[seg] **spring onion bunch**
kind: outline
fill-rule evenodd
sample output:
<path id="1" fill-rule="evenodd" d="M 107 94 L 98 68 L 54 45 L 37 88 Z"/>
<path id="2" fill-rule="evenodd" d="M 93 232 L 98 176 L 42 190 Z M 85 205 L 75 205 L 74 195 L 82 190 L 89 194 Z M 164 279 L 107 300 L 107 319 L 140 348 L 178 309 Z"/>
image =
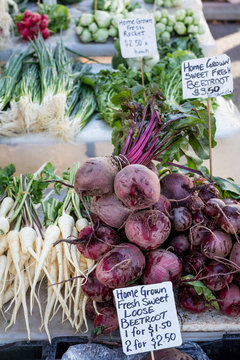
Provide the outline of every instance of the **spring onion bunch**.
<path id="1" fill-rule="evenodd" d="M 55 50 L 48 48 L 40 34 L 35 41 L 31 41 L 33 50 L 32 54 L 28 49 L 26 52 L 14 53 L 5 66 L 0 81 L 0 109 L 4 109 L 0 114 L 0 135 L 7 136 L 11 136 L 25 132 L 35 132 L 46 131 L 52 135 L 60 137 L 65 140 L 70 140 L 76 136 L 78 132 L 86 123 L 91 116 L 95 109 L 95 105 L 94 92 L 92 88 L 85 88 L 81 78 L 89 73 L 90 67 L 79 62 L 73 61 L 68 55 L 62 41 L 57 44 Z"/>

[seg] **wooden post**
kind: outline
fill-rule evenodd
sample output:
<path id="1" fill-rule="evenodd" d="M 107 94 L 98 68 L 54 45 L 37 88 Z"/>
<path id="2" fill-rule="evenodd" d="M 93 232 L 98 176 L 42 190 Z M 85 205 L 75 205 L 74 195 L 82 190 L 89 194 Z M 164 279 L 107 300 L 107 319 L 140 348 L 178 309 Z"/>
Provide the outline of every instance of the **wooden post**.
<path id="1" fill-rule="evenodd" d="M 97 10 L 97 0 L 94 0 L 94 14 Z"/>
<path id="2" fill-rule="evenodd" d="M 213 178 L 213 174 L 212 159 L 212 147 L 211 130 L 211 120 L 210 107 L 210 103 L 209 98 L 207 98 L 207 102 L 208 118 L 208 122 L 209 138 L 209 149 L 210 165 L 210 176 L 211 182 Z"/>
<path id="3" fill-rule="evenodd" d="M 155 360 L 154 352 L 152 350 L 151 352 L 151 359 L 154 360 Z"/>

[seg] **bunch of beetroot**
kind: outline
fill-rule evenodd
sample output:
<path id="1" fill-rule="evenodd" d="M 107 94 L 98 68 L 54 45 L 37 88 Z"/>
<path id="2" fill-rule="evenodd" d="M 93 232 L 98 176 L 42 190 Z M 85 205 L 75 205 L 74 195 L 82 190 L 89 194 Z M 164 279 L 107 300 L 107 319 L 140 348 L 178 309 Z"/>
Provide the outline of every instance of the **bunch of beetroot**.
<path id="1" fill-rule="evenodd" d="M 174 286 L 178 287 L 178 299 L 181 306 L 193 312 L 202 312 L 212 303 L 203 294 L 199 296 L 191 283 L 200 280 L 212 292 L 223 313 L 231 316 L 240 315 L 240 288 L 237 280 L 240 270 L 240 245 L 238 237 L 240 230 L 240 204 L 233 199 L 220 199 L 220 193 L 214 185 L 179 173 L 168 174 L 160 180 L 154 167 L 137 164 L 131 164 L 120 169 L 120 163 L 116 157 L 90 158 L 78 169 L 75 179 L 75 190 L 82 199 L 86 196 L 91 198 L 90 211 L 94 225 L 83 229 L 74 243 L 77 244 L 78 250 L 86 257 L 97 261 L 97 267 L 89 276 L 83 290 L 90 300 L 88 307 L 92 309 L 92 300 L 100 305 L 102 315 L 104 308 L 108 308 L 107 313 L 111 312 L 111 316 L 96 317 L 95 323 L 105 326 L 112 330 L 113 323 L 117 326 L 115 310 L 111 302 L 113 289 L 134 284 L 151 284 L 172 281 Z M 192 275 L 190 284 L 181 276 Z"/>
<path id="2" fill-rule="evenodd" d="M 101 304 L 101 314 L 106 306 L 111 308 L 111 316 L 102 317 L 95 321 L 105 332 L 116 327 L 116 313 L 111 302 L 113 289 L 136 284 L 151 284 L 171 281 L 178 290 L 179 304 L 192 312 L 200 312 L 217 303 L 226 315 L 240 315 L 240 292 L 237 275 L 240 271 L 240 254 L 238 234 L 240 233 L 240 205 L 229 199 L 221 199 L 218 189 L 212 184 L 206 182 L 201 178 L 196 178 L 176 173 L 166 175 L 160 181 L 158 172 L 151 160 L 166 161 L 168 153 L 178 151 L 179 141 L 183 136 L 188 136 L 197 120 L 195 115 L 190 127 L 185 123 L 186 113 L 174 112 L 172 119 L 166 118 L 156 105 L 156 101 L 154 97 L 143 110 L 142 106 L 130 107 L 131 123 L 127 137 L 121 152 L 118 156 L 90 158 L 76 172 L 74 188 L 85 205 L 88 199 L 90 203 L 88 210 L 92 221 L 92 225 L 80 231 L 78 238 L 72 241 L 84 256 L 98 262 L 96 268 L 83 287 L 83 291 L 90 298 L 89 309 L 94 304 Z M 202 286 L 196 290 L 196 284 Z"/>
<path id="3" fill-rule="evenodd" d="M 18 32 L 24 39 L 29 41 L 29 39 L 33 40 L 34 38 L 38 36 L 38 35 L 40 31 L 44 39 L 46 39 L 50 36 L 50 32 L 48 28 L 48 15 L 45 14 L 41 15 L 38 13 L 33 13 L 29 10 L 26 10 L 23 17 L 21 21 L 20 21 L 16 24 L 18 31 Z"/>

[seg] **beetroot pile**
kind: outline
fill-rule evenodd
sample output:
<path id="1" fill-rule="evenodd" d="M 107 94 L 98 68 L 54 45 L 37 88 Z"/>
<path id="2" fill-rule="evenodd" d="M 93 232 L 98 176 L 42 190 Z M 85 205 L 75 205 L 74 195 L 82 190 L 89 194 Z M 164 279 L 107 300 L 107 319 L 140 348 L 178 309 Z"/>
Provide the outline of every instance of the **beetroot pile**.
<path id="1" fill-rule="evenodd" d="M 46 39 L 50 36 L 50 32 L 48 28 L 48 15 L 45 14 L 41 15 L 38 13 L 33 13 L 29 10 L 24 11 L 24 16 L 22 20 L 16 24 L 19 33 L 25 40 L 29 40 L 29 39 L 33 40 L 35 36 L 37 36 L 40 31 L 44 39 Z"/>
<path id="2" fill-rule="evenodd" d="M 101 328 L 105 334 L 117 328 L 117 319 L 112 300 L 112 289 L 131 285 L 160 283 L 164 281 L 171 281 L 178 290 L 178 301 L 180 306 L 192 312 L 199 313 L 217 304 L 223 313 L 230 316 L 240 316 L 240 290 L 239 283 L 240 261 L 240 245 L 238 237 L 240 230 L 240 203 L 229 198 L 220 200 L 220 193 L 216 187 L 202 179 L 176 173 L 168 174 L 159 180 L 155 167 L 151 165 L 130 164 L 120 169 L 117 157 L 91 158 L 78 169 L 75 179 L 75 190 L 83 200 L 87 195 L 91 200 L 90 211 L 93 224 L 83 229 L 74 242 L 84 256 L 97 261 L 96 269 L 90 274 L 83 290 L 90 300 L 87 306 L 87 314 L 94 319 L 94 325 Z M 193 283 L 202 284 L 211 294 L 210 300 L 204 291 L 199 296 Z M 96 315 L 96 306 L 101 315 Z"/>

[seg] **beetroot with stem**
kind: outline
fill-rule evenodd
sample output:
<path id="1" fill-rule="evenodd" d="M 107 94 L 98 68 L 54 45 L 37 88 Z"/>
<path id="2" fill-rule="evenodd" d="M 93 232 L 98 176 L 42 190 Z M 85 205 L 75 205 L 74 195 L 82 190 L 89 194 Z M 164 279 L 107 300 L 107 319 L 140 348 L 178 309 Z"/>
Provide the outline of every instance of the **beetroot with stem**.
<path id="1" fill-rule="evenodd" d="M 178 299 L 180 306 L 189 311 L 193 313 L 201 313 L 207 309 L 206 307 L 206 303 L 205 299 L 203 295 L 198 295 L 192 285 L 187 285 L 187 284 L 179 287 L 178 292 Z"/>
<path id="2" fill-rule="evenodd" d="M 186 207 L 190 210 L 190 212 L 194 214 L 199 211 L 201 211 L 204 207 L 204 203 L 201 198 L 197 195 L 194 195 L 190 196 L 187 202 L 187 203 Z"/>
<path id="3" fill-rule="evenodd" d="M 235 284 L 230 284 L 230 286 L 223 289 L 219 291 L 216 295 L 222 312 L 226 315 L 229 316 L 233 316 L 237 317 L 240 316 L 240 288 Z"/>
<path id="4" fill-rule="evenodd" d="M 88 160 L 82 165 L 78 169 L 75 176 L 74 187 L 77 194 L 81 196 L 83 195 L 90 196 L 100 196 L 106 194 L 113 193 L 113 189 L 114 179 L 119 169 L 119 164 L 114 157 L 96 157 Z"/>
<path id="5" fill-rule="evenodd" d="M 91 202 L 91 209 L 92 213 L 96 214 L 102 221 L 104 223 L 114 228 L 118 228 L 122 227 L 125 222 L 130 214 L 131 214 L 131 210 L 126 207 L 116 196 L 115 194 L 107 194 L 100 197 L 94 197 Z"/>
<path id="6" fill-rule="evenodd" d="M 231 205 L 227 205 L 222 208 L 222 211 L 219 220 L 219 224 L 222 229 L 226 232 L 230 234 L 235 234 L 235 235 L 240 233 L 240 204 L 233 204 Z"/>
<path id="7" fill-rule="evenodd" d="M 203 212 L 204 210 L 204 214 L 209 217 L 215 218 L 219 217 L 221 213 L 221 209 L 225 206 L 225 204 L 221 199 L 215 198 L 211 198 L 213 199 L 209 199 L 206 203 Z"/>
<path id="8" fill-rule="evenodd" d="M 184 234 L 180 234 L 175 236 L 170 240 L 169 245 L 169 246 L 173 248 L 173 251 L 178 254 L 181 254 L 185 252 L 189 249 L 190 245 L 190 244 L 186 235 Z"/>
<path id="9" fill-rule="evenodd" d="M 167 216 L 163 213 L 157 210 L 143 210 L 130 215 L 128 218 L 125 225 L 125 232 L 127 237 L 129 241 L 137 245 L 144 250 L 150 250 L 155 249 L 161 245 L 168 237 L 170 233 L 171 227 L 170 221 Z"/>
<path id="10" fill-rule="evenodd" d="M 198 194 L 199 197 L 205 202 L 206 202 L 212 198 L 220 198 L 220 194 L 218 189 L 212 184 L 206 184 L 202 186 Z"/>
<path id="11" fill-rule="evenodd" d="M 145 258 L 143 254 L 139 248 L 132 244 L 123 243 L 107 253 L 103 257 L 98 264 L 96 268 L 96 275 L 99 281 L 103 284 L 111 288 L 117 288 L 126 286 L 130 282 L 138 278 L 142 275 L 145 265 Z"/>
<path id="12" fill-rule="evenodd" d="M 95 260 L 99 260 L 104 254 L 113 248 L 120 243 L 120 239 L 117 232 L 113 229 L 107 226 L 99 224 L 93 228 L 89 226 L 82 229 L 79 233 L 78 238 L 74 239 L 75 240 L 62 239 L 56 242 L 55 245 L 60 242 L 65 242 L 71 244 L 75 244 L 80 252 L 87 258 Z"/>
<path id="13" fill-rule="evenodd" d="M 154 205 L 153 208 L 157 210 L 162 211 L 164 213 L 169 213 L 171 209 L 171 203 L 164 195 L 160 194 L 160 196 L 158 200 Z"/>
<path id="14" fill-rule="evenodd" d="M 167 175 L 162 178 L 160 183 L 161 185 L 161 194 L 167 197 L 176 206 L 180 206 L 186 204 L 192 194 L 194 185 L 191 179 L 186 175 L 181 174 L 177 173 L 173 173 Z"/>
<path id="15" fill-rule="evenodd" d="M 201 244 L 206 234 L 208 234 L 209 231 L 207 227 L 200 224 L 201 225 L 195 224 L 197 225 L 192 226 L 189 231 L 189 239 L 191 246 L 197 246 Z"/>
<path id="16" fill-rule="evenodd" d="M 235 266 L 240 272 L 240 243 L 236 242 L 233 247 L 230 254 L 230 261 L 232 261 L 234 263 L 233 266 L 235 265 Z"/>
<path id="17" fill-rule="evenodd" d="M 174 285 L 180 278 L 182 271 L 182 264 L 180 259 L 176 255 L 169 251 L 160 249 L 148 252 L 146 256 L 146 267 L 142 278 L 144 284 L 151 284 L 160 283 L 166 281 L 172 281 Z"/>
<path id="18" fill-rule="evenodd" d="M 87 280 L 82 286 L 82 290 L 85 295 L 92 300 L 98 302 L 105 302 L 110 300 L 113 296 L 112 289 L 111 289 L 106 286 L 105 286 L 99 282 L 96 276 L 96 270 L 93 270 L 88 276 Z"/>
<path id="19" fill-rule="evenodd" d="M 106 307 L 101 309 L 101 314 L 96 315 L 94 321 L 94 327 L 93 334 L 97 336 L 101 334 L 109 334 L 116 330 L 118 327 L 118 320 L 117 313 L 114 307 Z"/>
<path id="20" fill-rule="evenodd" d="M 90 259 L 97 260 L 101 259 L 103 255 L 120 243 L 120 239 L 116 231 L 104 225 L 99 225 L 95 230 L 90 227 L 85 228 L 80 231 L 78 239 L 75 240 L 78 249 L 85 257 Z"/>
<path id="21" fill-rule="evenodd" d="M 207 287 L 211 290 L 216 291 L 218 291 L 222 289 L 232 282 L 233 278 L 233 275 L 231 269 L 227 266 L 223 264 L 216 261 L 212 261 L 211 263 L 206 266 L 202 274 L 203 279 L 202 280 Z"/>
<path id="22" fill-rule="evenodd" d="M 153 205 L 158 201 L 160 194 L 160 183 L 158 178 L 156 174 L 150 170 L 145 166 L 137 164 L 127 166 L 117 173 L 114 182 L 114 190 L 117 197 L 129 208 L 133 210 L 142 209 L 148 208 Z"/>
<path id="23" fill-rule="evenodd" d="M 173 209 L 172 209 L 170 213 L 171 220 L 172 226 L 175 231 L 181 232 L 185 231 L 190 228 L 190 227 L 192 223 L 192 216 L 188 209 L 184 207 L 177 207 Z"/>
<path id="24" fill-rule="evenodd" d="M 98 312 L 101 313 L 101 311 L 103 308 L 110 307 L 114 307 L 113 303 L 112 301 L 102 302 L 96 302 L 96 309 L 95 308 L 91 299 L 88 299 L 86 306 L 86 313 L 87 317 L 91 320 L 94 320 L 95 316 L 97 315 L 96 310 L 97 309 Z"/>
<path id="25" fill-rule="evenodd" d="M 192 220 L 194 225 L 198 224 L 202 224 L 202 225 L 206 224 L 206 220 L 207 221 L 205 217 L 204 216 L 203 212 L 200 210 L 198 211 L 192 215 Z"/>
<path id="26" fill-rule="evenodd" d="M 202 270 L 204 269 L 208 261 L 208 258 L 201 253 L 201 252 L 196 249 L 194 249 L 188 254 L 184 257 L 183 261 L 183 265 L 184 269 L 187 274 L 192 274 L 196 275 L 197 274 Z"/>
<path id="27" fill-rule="evenodd" d="M 225 233 L 224 232 L 219 230 L 211 231 L 209 229 L 209 231 L 204 237 L 201 243 L 201 252 L 207 257 L 213 259 L 217 257 L 225 258 L 230 252 L 232 247 L 232 240 L 230 235 Z"/>

